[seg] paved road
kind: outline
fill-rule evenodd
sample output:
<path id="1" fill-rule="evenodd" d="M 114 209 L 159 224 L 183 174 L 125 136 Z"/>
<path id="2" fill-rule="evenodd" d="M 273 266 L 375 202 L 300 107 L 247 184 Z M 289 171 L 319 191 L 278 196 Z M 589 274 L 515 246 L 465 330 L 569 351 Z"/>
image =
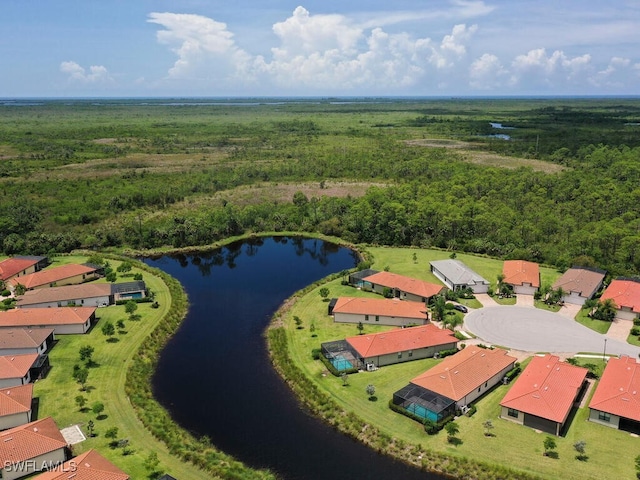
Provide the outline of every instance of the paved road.
<path id="1" fill-rule="evenodd" d="M 536 308 L 512 306 L 498 306 L 484 308 L 472 311 L 465 316 L 465 329 L 492 344 L 529 352 L 573 353 L 582 352 L 589 352 L 598 353 L 603 352 L 605 344 L 604 336 L 564 316 Z M 619 355 L 624 354 L 637 358 L 640 353 L 640 347 L 633 346 L 621 341 L 609 338 L 606 343 L 606 353 Z"/>

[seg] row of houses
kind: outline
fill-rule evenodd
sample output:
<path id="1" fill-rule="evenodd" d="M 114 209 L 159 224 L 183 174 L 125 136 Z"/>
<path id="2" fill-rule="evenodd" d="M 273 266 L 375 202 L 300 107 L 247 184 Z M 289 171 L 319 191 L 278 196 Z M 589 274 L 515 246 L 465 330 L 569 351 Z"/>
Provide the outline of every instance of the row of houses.
<path id="1" fill-rule="evenodd" d="M 15 257 L 0 262 L 0 278 L 11 290 L 22 284 L 27 291 L 17 300 L 17 309 L 0 312 L 0 431 L 0 478 L 15 479 L 45 471 L 31 478 L 42 480 L 82 479 L 125 480 L 131 478 L 93 449 L 71 459 L 70 446 L 53 419 L 49 417 L 39 420 L 33 420 L 34 405 L 33 381 L 44 376 L 49 368 L 48 351 L 54 344 L 56 334 L 84 334 L 95 324 L 97 307 L 110 305 L 122 299 L 137 298 L 145 295 L 145 282 L 131 282 L 119 284 L 98 284 L 86 283 L 98 278 L 104 273 L 101 267 L 89 265 L 68 265 L 47 269 L 49 263 L 47 257 Z"/>

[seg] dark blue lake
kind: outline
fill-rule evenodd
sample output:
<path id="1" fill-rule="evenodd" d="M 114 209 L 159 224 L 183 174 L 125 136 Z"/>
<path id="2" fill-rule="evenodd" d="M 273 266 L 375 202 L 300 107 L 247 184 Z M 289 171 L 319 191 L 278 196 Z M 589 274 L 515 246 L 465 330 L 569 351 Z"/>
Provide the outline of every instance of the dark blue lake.
<path id="1" fill-rule="evenodd" d="M 318 240 L 282 237 L 260 239 L 234 244 L 211 253 L 146 260 L 147 264 L 160 268 L 180 280 L 189 295 L 190 309 L 180 329 L 163 350 L 153 382 L 155 397 L 168 409 L 179 424 L 199 436 L 206 435 L 219 448 L 251 466 L 270 469 L 284 479 L 390 479 L 425 480 L 442 478 L 412 468 L 381 455 L 331 428 L 305 412 L 270 364 L 263 335 L 272 315 L 286 298 L 303 287 L 334 272 L 354 267 L 358 259 L 350 250 Z"/>

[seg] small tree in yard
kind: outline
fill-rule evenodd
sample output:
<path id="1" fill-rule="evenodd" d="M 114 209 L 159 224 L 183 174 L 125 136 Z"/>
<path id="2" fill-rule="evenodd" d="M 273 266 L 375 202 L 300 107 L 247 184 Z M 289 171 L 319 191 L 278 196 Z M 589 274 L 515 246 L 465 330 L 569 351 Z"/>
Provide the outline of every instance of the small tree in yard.
<path id="1" fill-rule="evenodd" d="M 453 443 L 456 436 L 459 432 L 459 427 L 457 423 L 452 421 L 445 425 L 445 429 L 447 433 L 447 439 L 449 443 Z"/>
<path id="2" fill-rule="evenodd" d="M 544 439 L 543 443 L 544 451 L 543 455 L 546 456 L 554 457 L 555 452 L 553 452 L 557 446 L 556 442 L 554 438 L 550 436 L 548 436 Z"/>
<path id="3" fill-rule="evenodd" d="M 573 444 L 574 449 L 575 449 L 578 454 L 577 456 L 576 454 L 576 459 L 580 461 L 585 461 L 589 458 L 586 454 L 586 441 L 582 440 L 579 441 Z"/>
<path id="4" fill-rule="evenodd" d="M 117 329 L 118 328 L 120 330 L 124 330 L 125 328 L 125 324 L 124 320 L 120 319 L 116 322 Z"/>
<path id="5" fill-rule="evenodd" d="M 79 395 L 75 397 L 75 402 L 79 408 L 80 411 L 83 411 L 87 401 L 87 398 L 82 395 Z"/>
<path id="6" fill-rule="evenodd" d="M 635 457 L 635 462 L 636 476 L 639 480 L 640 478 L 640 455 L 639 455 Z"/>
<path id="7" fill-rule="evenodd" d="M 113 324 L 114 323 L 108 322 L 102 326 L 101 330 L 104 335 L 108 337 L 108 340 L 112 339 L 111 338 L 115 333 L 115 328 Z"/>
<path id="8" fill-rule="evenodd" d="M 151 478 L 155 478 L 159 476 L 161 472 L 158 472 L 157 469 L 160 463 L 156 452 L 152 452 L 144 459 L 144 466 L 148 473 Z"/>
<path id="9" fill-rule="evenodd" d="M 317 337 L 317 334 L 315 333 L 316 329 L 315 323 L 313 321 L 310 325 L 309 330 L 311 334 L 312 337 Z"/>
<path id="10" fill-rule="evenodd" d="M 138 307 L 137 303 L 133 300 L 128 300 L 125 304 L 125 312 L 130 315 L 134 314 Z"/>
<path id="11" fill-rule="evenodd" d="M 81 347 L 80 346 L 79 353 L 80 360 L 86 362 L 87 364 L 91 363 L 92 357 L 93 354 L 95 350 L 93 346 L 87 345 L 85 345 Z"/>
<path id="12" fill-rule="evenodd" d="M 87 368 L 79 368 L 74 370 L 74 374 L 73 374 L 75 381 L 81 385 L 81 390 L 84 391 L 86 390 L 86 384 L 88 377 L 89 372 Z"/>
<path id="13" fill-rule="evenodd" d="M 294 316 L 293 318 L 297 329 L 301 329 L 303 328 L 302 323 L 303 323 L 301 318 L 297 316 Z"/>
<path id="14" fill-rule="evenodd" d="M 92 406 L 92 410 L 94 414 L 98 417 L 101 415 L 105 408 L 103 403 L 101 402 L 95 402 Z"/>
<path id="15" fill-rule="evenodd" d="M 371 401 L 373 401 L 375 393 L 376 390 L 374 385 L 372 384 L 368 384 L 366 388 L 366 393 L 368 394 L 370 402 Z"/>
<path id="16" fill-rule="evenodd" d="M 87 430 L 89 434 L 90 437 L 94 437 L 94 423 L 92 420 L 89 420 L 88 424 L 87 422 Z"/>
<path id="17" fill-rule="evenodd" d="M 363 333 L 364 327 L 363 323 L 361 322 L 359 322 L 357 326 L 357 328 L 359 332 L 360 336 Z"/>
<path id="18" fill-rule="evenodd" d="M 416 264 L 417 262 L 417 256 L 416 252 L 413 252 L 412 259 L 413 259 L 413 263 Z"/>
<path id="19" fill-rule="evenodd" d="M 323 301 L 326 301 L 330 293 L 330 292 L 329 288 L 325 287 L 322 287 L 319 291 L 320 296 L 322 297 Z"/>
<path id="20" fill-rule="evenodd" d="M 484 435 L 488 437 L 490 437 L 494 435 L 490 432 L 494 429 L 494 426 L 491 420 L 487 419 L 483 424 L 484 430 Z"/>
<path id="21" fill-rule="evenodd" d="M 111 439 L 110 445 L 113 446 L 117 445 L 116 439 L 118 435 L 118 427 L 112 427 L 108 429 L 107 430 L 104 435 L 106 438 Z"/>
<path id="22" fill-rule="evenodd" d="M 349 378 L 347 373 L 343 372 L 340 374 L 340 378 L 341 376 L 343 386 L 348 386 L 349 384 Z"/>

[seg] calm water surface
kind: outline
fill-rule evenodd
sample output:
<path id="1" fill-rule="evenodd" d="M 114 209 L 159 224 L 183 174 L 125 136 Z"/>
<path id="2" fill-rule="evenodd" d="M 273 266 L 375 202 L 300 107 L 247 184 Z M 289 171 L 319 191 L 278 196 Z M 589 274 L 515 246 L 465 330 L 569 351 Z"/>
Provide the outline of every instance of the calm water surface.
<path id="1" fill-rule="evenodd" d="M 285 238 L 266 238 L 232 245 L 212 253 L 177 257 L 164 257 L 146 262 L 171 274 L 181 282 L 189 295 L 190 310 L 182 326 L 163 351 L 153 383 L 155 396 L 171 413 L 176 421 L 199 436 L 206 435 L 220 448 L 251 466 L 270 469 L 285 479 L 438 479 L 442 477 L 419 471 L 380 455 L 332 429 L 307 413 L 295 401 L 291 392 L 272 368 L 267 355 L 263 333 L 277 307 L 295 291 L 327 275 L 355 266 L 356 258 L 352 251 L 318 240 Z"/>

